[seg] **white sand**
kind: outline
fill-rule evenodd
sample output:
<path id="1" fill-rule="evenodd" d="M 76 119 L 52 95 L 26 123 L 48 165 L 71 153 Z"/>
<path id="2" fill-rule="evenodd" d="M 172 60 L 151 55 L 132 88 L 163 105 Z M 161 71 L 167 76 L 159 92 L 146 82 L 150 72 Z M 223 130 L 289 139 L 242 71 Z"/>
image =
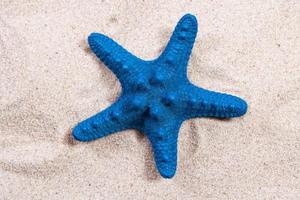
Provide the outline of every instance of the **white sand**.
<path id="1" fill-rule="evenodd" d="M 0 5 L 0 199 L 272 199 L 300 199 L 300 12 L 300 0 L 213 1 L 162 1 L 106 1 L 16 0 L 1 0 Z M 195 13 L 199 22 L 199 32 L 189 65 L 189 77 L 195 84 L 208 89 L 231 93 L 245 98 L 249 104 L 249 112 L 244 117 L 227 121 L 208 119 L 195 119 L 186 121 L 180 130 L 178 171 L 172 180 L 161 179 L 154 166 L 150 145 L 143 135 L 133 130 L 125 131 L 87 144 L 74 142 L 69 137 L 70 128 L 80 121 L 109 106 L 120 93 L 120 85 L 113 74 L 89 51 L 86 40 L 89 33 L 96 31 L 109 35 L 135 54 L 146 59 L 156 58 L 166 43 L 177 21 L 186 12 Z"/>

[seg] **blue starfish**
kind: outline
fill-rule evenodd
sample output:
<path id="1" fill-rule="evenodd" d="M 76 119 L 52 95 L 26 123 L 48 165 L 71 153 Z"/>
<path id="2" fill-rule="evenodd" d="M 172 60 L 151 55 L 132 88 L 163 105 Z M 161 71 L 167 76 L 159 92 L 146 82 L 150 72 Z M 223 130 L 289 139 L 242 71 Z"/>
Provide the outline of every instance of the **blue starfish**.
<path id="1" fill-rule="evenodd" d="M 247 105 L 245 101 L 238 97 L 230 95 L 206 90 L 193 85 L 187 78 L 187 66 L 197 32 L 197 20 L 192 14 L 186 14 L 179 21 L 165 49 L 159 57 L 150 61 L 145 61 L 131 54 L 107 36 L 97 33 L 92 33 L 88 38 L 88 42 L 92 50 L 101 61 L 105 63 L 109 68 L 117 77 L 121 83 L 122 89 L 121 95 L 115 103 L 103 111 L 79 123 L 72 131 L 74 138 L 80 141 L 90 141 L 127 129 L 136 129 L 144 133 L 148 138 L 152 146 L 157 169 L 163 178 L 169 178 L 173 177 L 176 171 L 177 161 L 177 145 L 179 129 L 183 121 L 192 118 L 201 117 L 229 118 L 242 116 L 247 110 Z"/>

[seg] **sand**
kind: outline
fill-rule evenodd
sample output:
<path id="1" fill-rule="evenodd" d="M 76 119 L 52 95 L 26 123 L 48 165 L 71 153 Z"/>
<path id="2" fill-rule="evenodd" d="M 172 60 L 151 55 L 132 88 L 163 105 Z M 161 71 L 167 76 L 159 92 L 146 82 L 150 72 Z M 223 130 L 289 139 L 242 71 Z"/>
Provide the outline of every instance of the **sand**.
<path id="1" fill-rule="evenodd" d="M 300 0 L 208 1 L 171 1 L 125 1 L 33 0 L 1 0 L 0 7 L 0 169 L 0 199 L 276 199 L 293 200 L 300 199 L 300 76 Z M 113 38 L 136 55 L 146 59 L 156 58 L 165 46 L 176 23 L 182 15 L 189 12 L 197 16 L 199 24 L 199 32 L 189 64 L 188 77 L 194 84 L 212 90 L 231 93 L 246 99 L 249 104 L 249 111 L 244 117 L 230 120 L 219 120 L 200 118 L 185 121 L 180 130 L 177 174 L 171 181 L 161 178 L 155 168 L 150 146 L 143 134 L 133 130 L 124 131 L 90 143 L 74 142 L 70 136 L 70 129 L 78 122 L 109 106 L 120 94 L 120 85 L 116 78 L 89 50 L 86 39 L 91 32 L 101 32 Z"/>

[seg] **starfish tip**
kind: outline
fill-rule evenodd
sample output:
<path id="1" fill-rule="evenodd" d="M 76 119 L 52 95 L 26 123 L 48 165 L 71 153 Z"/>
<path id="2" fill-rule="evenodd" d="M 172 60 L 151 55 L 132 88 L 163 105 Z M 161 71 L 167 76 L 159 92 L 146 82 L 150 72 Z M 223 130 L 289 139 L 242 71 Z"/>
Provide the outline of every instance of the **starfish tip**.
<path id="1" fill-rule="evenodd" d="M 197 18 L 193 15 L 189 13 L 187 14 L 185 14 L 180 20 L 180 22 L 182 22 L 190 24 L 194 26 L 198 26 Z M 184 27 L 182 28 L 187 30 L 188 28 L 188 26 L 182 26 Z"/>
<path id="2" fill-rule="evenodd" d="M 164 178 L 170 179 L 175 175 L 176 171 L 176 164 L 175 166 L 170 168 L 171 167 L 167 167 L 163 164 L 162 164 L 158 166 L 158 170 L 161 176 Z"/>
<path id="3" fill-rule="evenodd" d="M 112 47 L 107 48 L 106 42 L 108 41 L 107 37 L 99 33 L 91 33 L 88 38 L 88 42 L 91 49 L 96 55 L 98 57 L 102 60 L 103 60 L 109 55 L 112 50 Z"/>
<path id="4" fill-rule="evenodd" d="M 232 117 L 239 117 L 243 115 L 247 112 L 248 106 L 246 102 L 242 99 L 236 96 L 228 95 L 228 103 L 229 105 L 226 111 L 226 113 L 229 113 L 229 116 Z"/>
<path id="5" fill-rule="evenodd" d="M 238 116 L 242 116 L 242 115 L 246 114 L 246 113 L 248 109 L 248 107 L 247 102 L 240 98 L 239 97 L 239 102 L 237 111 L 238 115 Z"/>
<path id="6" fill-rule="evenodd" d="M 85 131 L 82 129 L 83 128 L 77 125 L 72 131 L 72 135 L 74 138 L 75 139 L 79 141 L 87 141 L 87 140 L 86 136 L 85 138 L 83 132 Z"/>
<path id="7" fill-rule="evenodd" d="M 98 33 L 92 32 L 94 33 L 91 33 L 88 37 L 88 41 L 89 45 L 93 45 L 96 41 L 97 43 L 97 40 L 101 39 L 101 37 L 102 35 Z"/>

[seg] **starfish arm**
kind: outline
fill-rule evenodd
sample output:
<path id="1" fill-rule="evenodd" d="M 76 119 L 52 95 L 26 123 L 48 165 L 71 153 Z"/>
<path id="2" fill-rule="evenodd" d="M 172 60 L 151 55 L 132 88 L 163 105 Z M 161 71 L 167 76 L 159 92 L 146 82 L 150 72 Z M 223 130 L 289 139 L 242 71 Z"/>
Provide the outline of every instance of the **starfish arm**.
<path id="1" fill-rule="evenodd" d="M 202 117 L 206 117 L 225 118 L 239 117 L 243 115 L 247 112 L 247 104 L 244 100 L 239 97 L 223 93 L 215 92 L 203 89 L 193 85 L 191 85 L 187 92 L 190 94 L 182 94 L 182 103 L 184 110 L 186 118 Z"/>
<path id="2" fill-rule="evenodd" d="M 75 126 L 72 132 L 74 138 L 80 141 L 91 141 L 106 136 L 115 132 L 118 132 L 123 130 L 128 129 L 126 122 L 126 119 L 122 118 L 121 114 L 121 105 L 122 105 L 121 101 L 118 101 L 112 105 L 101 112 L 81 122 Z"/>
<path id="3" fill-rule="evenodd" d="M 140 118 L 143 113 L 146 109 L 146 101 L 145 96 L 140 95 L 121 95 L 117 101 L 112 105 L 103 111 L 79 123 L 72 131 L 74 138 L 80 141 L 89 141 L 104 137 L 115 132 L 117 132 L 128 129 L 133 128 L 136 123 Z"/>
<path id="4" fill-rule="evenodd" d="M 88 38 L 88 42 L 91 49 L 102 62 L 120 79 L 121 83 L 124 77 L 124 75 L 132 74 L 137 70 L 135 66 L 141 66 L 141 65 L 146 62 L 135 56 L 129 52 L 116 42 L 114 41 L 110 38 L 102 34 L 98 33 L 92 33 Z"/>
<path id="5" fill-rule="evenodd" d="M 187 65 L 195 40 L 197 34 L 198 26 L 196 17 L 190 14 L 186 14 L 181 18 L 177 24 L 169 42 L 164 50 L 158 59 L 160 62 L 170 64 L 168 65 L 173 65 L 180 66 L 181 70 L 180 73 L 186 74 L 186 71 Z"/>
<path id="6" fill-rule="evenodd" d="M 174 175 L 176 171 L 177 163 L 177 147 L 178 135 L 181 123 L 182 122 L 179 123 L 174 121 L 174 123 L 171 123 L 165 124 L 160 127 L 149 129 L 146 133 L 149 139 L 152 146 L 155 161 L 157 169 L 163 178 L 172 178 Z"/>

